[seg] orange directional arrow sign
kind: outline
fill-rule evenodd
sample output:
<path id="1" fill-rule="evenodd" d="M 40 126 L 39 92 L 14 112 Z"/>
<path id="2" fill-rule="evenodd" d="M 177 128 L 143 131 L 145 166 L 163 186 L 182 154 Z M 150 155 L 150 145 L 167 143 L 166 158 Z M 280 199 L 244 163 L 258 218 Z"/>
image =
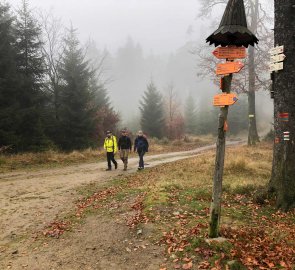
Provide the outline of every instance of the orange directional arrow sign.
<path id="1" fill-rule="evenodd" d="M 213 105 L 216 106 L 228 106 L 232 105 L 238 100 L 237 95 L 238 94 L 232 93 L 222 93 L 224 94 L 219 94 L 214 96 Z"/>
<path id="2" fill-rule="evenodd" d="M 216 75 L 224 75 L 234 73 L 238 73 L 244 66 L 245 65 L 241 62 L 225 62 L 227 63 L 222 63 L 217 65 Z"/>
<path id="3" fill-rule="evenodd" d="M 214 56 L 219 59 L 242 59 L 246 58 L 246 50 L 244 47 L 240 47 L 232 46 L 230 47 L 219 47 L 214 50 L 213 53 Z"/>

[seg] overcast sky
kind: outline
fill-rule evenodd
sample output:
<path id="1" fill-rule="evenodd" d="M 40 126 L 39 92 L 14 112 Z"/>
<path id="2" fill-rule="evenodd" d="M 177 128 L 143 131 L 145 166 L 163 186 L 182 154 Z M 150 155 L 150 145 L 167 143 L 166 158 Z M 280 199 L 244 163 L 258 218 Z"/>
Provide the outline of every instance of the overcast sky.
<path id="1" fill-rule="evenodd" d="M 90 37 L 94 39 L 100 48 L 106 47 L 113 52 L 121 45 L 125 43 L 127 36 L 130 36 L 136 42 L 140 42 L 145 52 L 151 51 L 158 53 L 171 52 L 183 45 L 188 38 L 187 31 L 190 25 L 193 25 L 194 31 L 194 39 L 198 39 L 197 35 L 200 25 L 197 24 L 195 19 L 198 12 L 198 0 L 82 0 L 30 0 L 29 2 L 31 7 L 36 7 L 47 10 L 52 10 L 57 16 L 62 17 L 65 24 L 73 23 L 74 27 L 78 28 L 81 40 L 85 41 Z M 21 0 L 8 0 L 14 7 L 20 5 Z"/>

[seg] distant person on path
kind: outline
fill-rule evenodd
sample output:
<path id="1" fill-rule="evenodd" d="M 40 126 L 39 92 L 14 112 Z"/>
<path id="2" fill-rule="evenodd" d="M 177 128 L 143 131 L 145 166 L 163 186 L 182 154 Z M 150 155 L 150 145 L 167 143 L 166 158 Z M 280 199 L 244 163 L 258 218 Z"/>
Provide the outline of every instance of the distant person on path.
<path id="1" fill-rule="evenodd" d="M 128 170 L 127 169 L 128 163 L 128 155 L 130 151 L 131 153 L 132 147 L 132 143 L 128 135 L 128 133 L 126 129 L 123 129 L 120 137 L 118 141 L 118 148 L 120 153 L 120 157 L 123 162 L 124 166 L 124 171 Z"/>
<path id="2" fill-rule="evenodd" d="M 112 166 L 111 161 L 114 165 L 116 170 L 118 166 L 117 162 L 114 157 L 117 152 L 117 140 L 115 136 L 113 136 L 111 131 L 107 131 L 107 137 L 105 138 L 104 145 L 104 149 L 106 150 L 108 167 L 106 170 L 106 171 L 110 171 L 112 168 Z"/>
<path id="3" fill-rule="evenodd" d="M 134 152 L 138 151 L 137 152 L 139 156 L 139 165 L 138 170 L 140 170 L 144 169 L 144 162 L 143 158 L 146 152 L 148 152 L 148 150 L 149 146 L 148 141 L 141 130 L 140 130 L 136 139 L 135 138 L 134 147 Z"/>

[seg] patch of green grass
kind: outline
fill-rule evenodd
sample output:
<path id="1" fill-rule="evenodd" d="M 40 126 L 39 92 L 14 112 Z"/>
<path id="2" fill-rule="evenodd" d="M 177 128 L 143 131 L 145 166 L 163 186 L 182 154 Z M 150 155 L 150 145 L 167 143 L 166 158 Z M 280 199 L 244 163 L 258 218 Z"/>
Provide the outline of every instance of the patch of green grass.
<path id="1" fill-rule="evenodd" d="M 77 189 L 77 193 L 82 196 L 85 197 L 87 197 L 94 194 L 98 189 L 102 189 L 101 188 L 98 183 L 93 182 L 92 183 L 85 185 L 82 186 Z"/>
<path id="2" fill-rule="evenodd" d="M 149 208 L 154 207 L 158 205 L 168 205 L 169 197 L 168 198 L 168 193 L 166 192 L 162 189 L 157 192 L 151 192 L 146 195 L 145 204 L 144 202 L 145 208 Z"/>
<path id="3" fill-rule="evenodd" d="M 232 207 L 227 208 L 223 208 L 222 217 L 223 219 L 223 216 L 226 221 L 227 219 L 227 223 L 243 223 L 247 224 L 252 222 L 252 212 L 245 206 L 236 205 L 232 205 Z"/>
<path id="4" fill-rule="evenodd" d="M 121 191 L 123 192 L 119 192 L 115 195 L 114 199 L 119 202 L 124 201 L 127 197 L 134 196 L 135 196 L 141 193 L 143 191 L 140 189 L 130 189 L 126 190 Z"/>
<path id="5" fill-rule="evenodd" d="M 208 248 L 208 244 L 206 243 L 204 238 L 198 237 L 194 237 L 190 239 L 190 246 L 186 247 L 185 250 L 187 252 L 194 252 L 196 248 Z"/>
<path id="6" fill-rule="evenodd" d="M 245 270 L 248 269 L 244 266 L 238 261 L 228 261 L 227 264 L 229 270 Z"/>
<path id="7" fill-rule="evenodd" d="M 245 184 L 247 185 L 239 185 L 230 189 L 230 193 L 233 194 L 250 195 L 256 190 L 257 190 L 258 187 L 253 184 L 247 184 L 249 185 Z"/>
<path id="8" fill-rule="evenodd" d="M 231 250 L 233 247 L 233 246 L 230 242 L 226 241 L 220 242 L 216 241 L 212 241 L 209 246 L 212 250 L 217 252 L 218 253 L 222 253 L 220 252 L 227 254 L 229 254 Z"/>

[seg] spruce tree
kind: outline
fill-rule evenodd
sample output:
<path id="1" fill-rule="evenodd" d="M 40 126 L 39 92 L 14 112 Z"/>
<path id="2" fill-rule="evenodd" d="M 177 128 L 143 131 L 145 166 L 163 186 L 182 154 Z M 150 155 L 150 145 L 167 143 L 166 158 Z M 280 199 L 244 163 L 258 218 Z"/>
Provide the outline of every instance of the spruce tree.
<path id="1" fill-rule="evenodd" d="M 59 131 L 59 138 L 58 140 L 61 147 L 66 150 L 81 149 L 91 146 L 94 141 L 95 122 L 96 118 L 96 104 L 95 106 L 93 91 L 90 86 L 90 80 L 93 73 L 91 71 L 89 67 L 89 63 L 85 60 L 83 50 L 82 50 L 75 30 L 71 27 L 68 31 L 65 41 L 65 49 L 60 70 L 63 83 L 61 90 L 60 120 Z"/>
<path id="2" fill-rule="evenodd" d="M 248 114 L 247 101 L 245 97 L 245 95 L 240 95 L 237 104 L 231 106 L 231 112 L 228 117 L 228 123 L 229 133 L 230 135 L 234 135 L 244 131 L 244 132 L 247 131 L 248 125 Z"/>
<path id="3" fill-rule="evenodd" d="M 185 129 L 186 133 L 191 134 L 195 134 L 196 132 L 197 126 L 197 114 L 195 102 L 192 96 L 190 95 L 189 95 L 186 101 L 185 106 L 184 119 L 185 117 Z"/>
<path id="4" fill-rule="evenodd" d="M 93 72 L 90 81 L 90 88 L 91 94 L 93 98 L 92 102 L 96 112 L 95 115 L 95 136 L 96 144 L 102 143 L 105 137 L 105 131 L 110 130 L 115 131 L 118 123 L 120 119 L 118 113 L 114 111 L 112 106 L 106 89 L 103 83 L 98 80 L 98 76 L 97 72 Z"/>
<path id="5" fill-rule="evenodd" d="M 10 7 L 6 4 L 0 3 L 0 38 L 1 42 L 0 49 L 0 148 L 4 146 L 8 146 L 12 147 L 18 144 L 19 138 L 16 133 L 18 122 L 17 115 L 16 113 L 19 107 L 17 99 L 18 93 L 17 81 L 18 83 L 16 64 L 16 51 L 14 45 L 16 41 L 14 34 L 13 24 L 14 20 L 10 12 Z"/>
<path id="6" fill-rule="evenodd" d="M 20 123 L 17 132 L 20 137 L 18 148 L 20 150 L 40 150 L 48 145 L 48 141 L 44 133 L 44 120 L 43 118 L 46 99 L 43 89 L 43 82 L 45 70 L 43 65 L 44 61 L 41 44 L 39 38 L 41 31 L 37 22 L 34 18 L 26 0 L 22 1 L 22 7 L 18 11 L 15 29 L 16 38 L 17 60 L 17 67 L 19 79 L 19 92 L 18 99 L 19 107 L 18 114 L 20 118 Z"/>
<path id="7" fill-rule="evenodd" d="M 160 138 L 163 136 L 164 116 L 164 108 L 161 94 L 157 90 L 153 82 L 149 83 L 140 103 L 141 119 L 141 127 L 148 135 L 153 137 Z"/>

